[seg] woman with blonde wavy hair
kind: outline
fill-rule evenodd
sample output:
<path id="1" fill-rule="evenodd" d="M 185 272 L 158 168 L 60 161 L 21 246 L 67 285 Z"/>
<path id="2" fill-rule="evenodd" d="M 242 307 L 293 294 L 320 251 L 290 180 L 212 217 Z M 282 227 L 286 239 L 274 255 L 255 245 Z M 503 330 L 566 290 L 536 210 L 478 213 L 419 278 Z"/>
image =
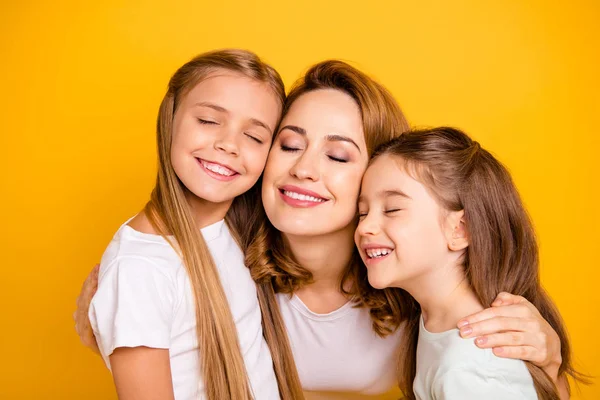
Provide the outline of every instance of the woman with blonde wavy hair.
<path id="1" fill-rule="evenodd" d="M 246 254 L 246 263 L 257 285 L 258 298 L 261 306 L 264 336 L 270 348 L 281 397 L 285 399 L 318 398 L 363 398 L 396 399 L 401 395 L 398 387 L 396 357 L 403 331 L 401 323 L 410 310 L 405 310 L 406 303 L 386 290 L 374 290 L 367 282 L 366 271 L 354 246 L 353 237 L 357 221 L 357 201 L 362 175 L 375 148 L 408 130 L 409 126 L 397 103 L 385 88 L 357 69 L 343 62 L 332 60 L 316 64 L 293 86 L 284 105 L 282 119 L 274 139 L 262 180 L 262 190 L 254 200 L 259 204 L 261 196 L 266 215 L 254 215 L 246 225 L 253 240 L 240 243 Z M 502 356 L 530 360 L 546 370 L 550 376 L 559 381 L 557 372 L 561 362 L 560 343 L 556 334 L 526 299 L 501 293 L 493 307 L 465 319 L 464 335 L 470 337 L 483 336 L 477 346 L 502 348 Z M 93 272 L 82 288 L 76 319 L 81 340 L 91 347 L 95 346 L 93 334 L 87 327 L 88 302 L 96 287 Z"/>

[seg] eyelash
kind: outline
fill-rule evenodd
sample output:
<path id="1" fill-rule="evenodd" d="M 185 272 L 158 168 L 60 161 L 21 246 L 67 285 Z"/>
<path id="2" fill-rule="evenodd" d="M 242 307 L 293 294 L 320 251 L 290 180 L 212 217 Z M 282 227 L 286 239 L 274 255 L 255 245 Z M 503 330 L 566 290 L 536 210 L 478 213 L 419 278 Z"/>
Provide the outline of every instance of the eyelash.
<path id="1" fill-rule="evenodd" d="M 281 150 L 285 152 L 295 152 L 301 150 L 300 148 L 294 148 L 282 145 L 281 146 Z M 330 156 L 327 157 L 333 161 L 341 163 L 346 163 L 349 161 L 348 160 Z"/>
<path id="2" fill-rule="evenodd" d="M 218 125 L 218 123 L 214 121 L 206 120 L 198 118 L 199 123 L 205 125 Z"/>
<path id="3" fill-rule="evenodd" d="M 347 163 L 348 161 L 348 160 L 335 157 L 331 156 L 328 156 L 330 160 L 331 159 L 333 161 L 341 163 Z"/>
<path id="4" fill-rule="evenodd" d="M 245 134 L 245 135 L 259 144 L 263 144 L 263 141 L 259 139 L 258 138 L 246 133 Z"/>
<path id="5" fill-rule="evenodd" d="M 214 121 L 206 120 L 198 118 L 199 123 L 205 125 L 219 125 L 218 123 Z M 263 144 L 263 141 L 249 134 L 245 133 L 245 135 L 259 144 Z"/>
<path id="6" fill-rule="evenodd" d="M 281 145 L 281 150 L 285 152 L 293 152 L 301 150 L 302 149 L 289 147 L 287 146 Z"/>
<path id="7" fill-rule="evenodd" d="M 390 210 L 385 210 L 384 212 L 385 214 L 389 214 L 403 210 L 401 209 L 392 209 Z"/>

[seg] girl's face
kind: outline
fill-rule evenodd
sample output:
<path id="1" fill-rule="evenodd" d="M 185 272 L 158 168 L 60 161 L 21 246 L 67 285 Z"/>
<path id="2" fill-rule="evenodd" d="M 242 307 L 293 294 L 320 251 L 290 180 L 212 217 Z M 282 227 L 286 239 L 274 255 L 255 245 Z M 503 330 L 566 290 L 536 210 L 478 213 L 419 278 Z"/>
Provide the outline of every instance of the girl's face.
<path id="1" fill-rule="evenodd" d="M 196 85 L 181 101 L 174 116 L 171 155 L 172 164 L 176 174 L 188 190 L 199 198 L 212 203 L 230 203 L 232 199 L 250 189 L 258 179 L 264 168 L 275 128 L 281 111 L 281 104 L 277 97 L 267 84 L 253 80 L 238 73 L 227 71 L 221 71 L 208 76 Z"/>
<path id="2" fill-rule="evenodd" d="M 278 230 L 290 235 L 315 236 L 332 233 L 346 228 L 355 221 L 357 196 L 359 192 L 361 178 L 366 168 L 368 158 L 361 115 L 358 105 L 349 95 L 337 90 L 324 89 L 309 92 L 299 97 L 292 105 L 280 125 L 280 129 L 270 153 L 263 176 L 262 195 L 264 207 L 269 220 Z"/>
<path id="3" fill-rule="evenodd" d="M 367 170 L 363 179 L 361 194 L 359 200 L 359 224 L 355 233 L 355 242 L 368 271 L 369 282 L 374 288 L 399 287 L 405 288 L 434 269 L 455 261 L 455 257 L 449 247 L 453 232 L 451 220 L 456 217 L 442 209 L 423 184 L 411 177 L 399 163 L 399 158 L 383 154 Z"/>

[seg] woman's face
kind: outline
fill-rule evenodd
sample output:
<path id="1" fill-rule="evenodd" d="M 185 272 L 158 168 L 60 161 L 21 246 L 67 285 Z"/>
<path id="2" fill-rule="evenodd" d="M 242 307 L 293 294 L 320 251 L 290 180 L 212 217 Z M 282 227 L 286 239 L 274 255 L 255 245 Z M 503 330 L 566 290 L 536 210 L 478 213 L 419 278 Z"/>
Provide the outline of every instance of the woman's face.
<path id="1" fill-rule="evenodd" d="M 356 221 L 357 200 L 362 176 L 368 163 L 368 157 L 360 110 L 354 99 L 342 91 L 331 89 L 322 89 L 305 93 L 295 100 L 280 125 L 279 131 L 268 158 L 263 178 L 262 197 L 267 216 L 275 228 L 288 235 L 317 236 L 333 233 L 348 227 Z"/>

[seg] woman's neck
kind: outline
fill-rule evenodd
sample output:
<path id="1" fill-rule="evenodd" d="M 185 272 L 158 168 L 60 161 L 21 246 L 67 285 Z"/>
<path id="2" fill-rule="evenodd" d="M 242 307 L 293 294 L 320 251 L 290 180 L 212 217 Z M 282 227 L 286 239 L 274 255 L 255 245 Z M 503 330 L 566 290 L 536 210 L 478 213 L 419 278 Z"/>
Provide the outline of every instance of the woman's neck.
<path id="1" fill-rule="evenodd" d="M 353 223 L 341 230 L 326 235 L 314 236 L 299 236 L 284 234 L 284 239 L 295 259 L 301 266 L 313 274 L 313 282 L 297 291 L 296 293 L 312 311 L 320 313 L 331 312 L 349 300 L 340 292 L 341 280 L 349 265 L 354 251 L 354 243 L 353 238 L 355 227 Z"/>

